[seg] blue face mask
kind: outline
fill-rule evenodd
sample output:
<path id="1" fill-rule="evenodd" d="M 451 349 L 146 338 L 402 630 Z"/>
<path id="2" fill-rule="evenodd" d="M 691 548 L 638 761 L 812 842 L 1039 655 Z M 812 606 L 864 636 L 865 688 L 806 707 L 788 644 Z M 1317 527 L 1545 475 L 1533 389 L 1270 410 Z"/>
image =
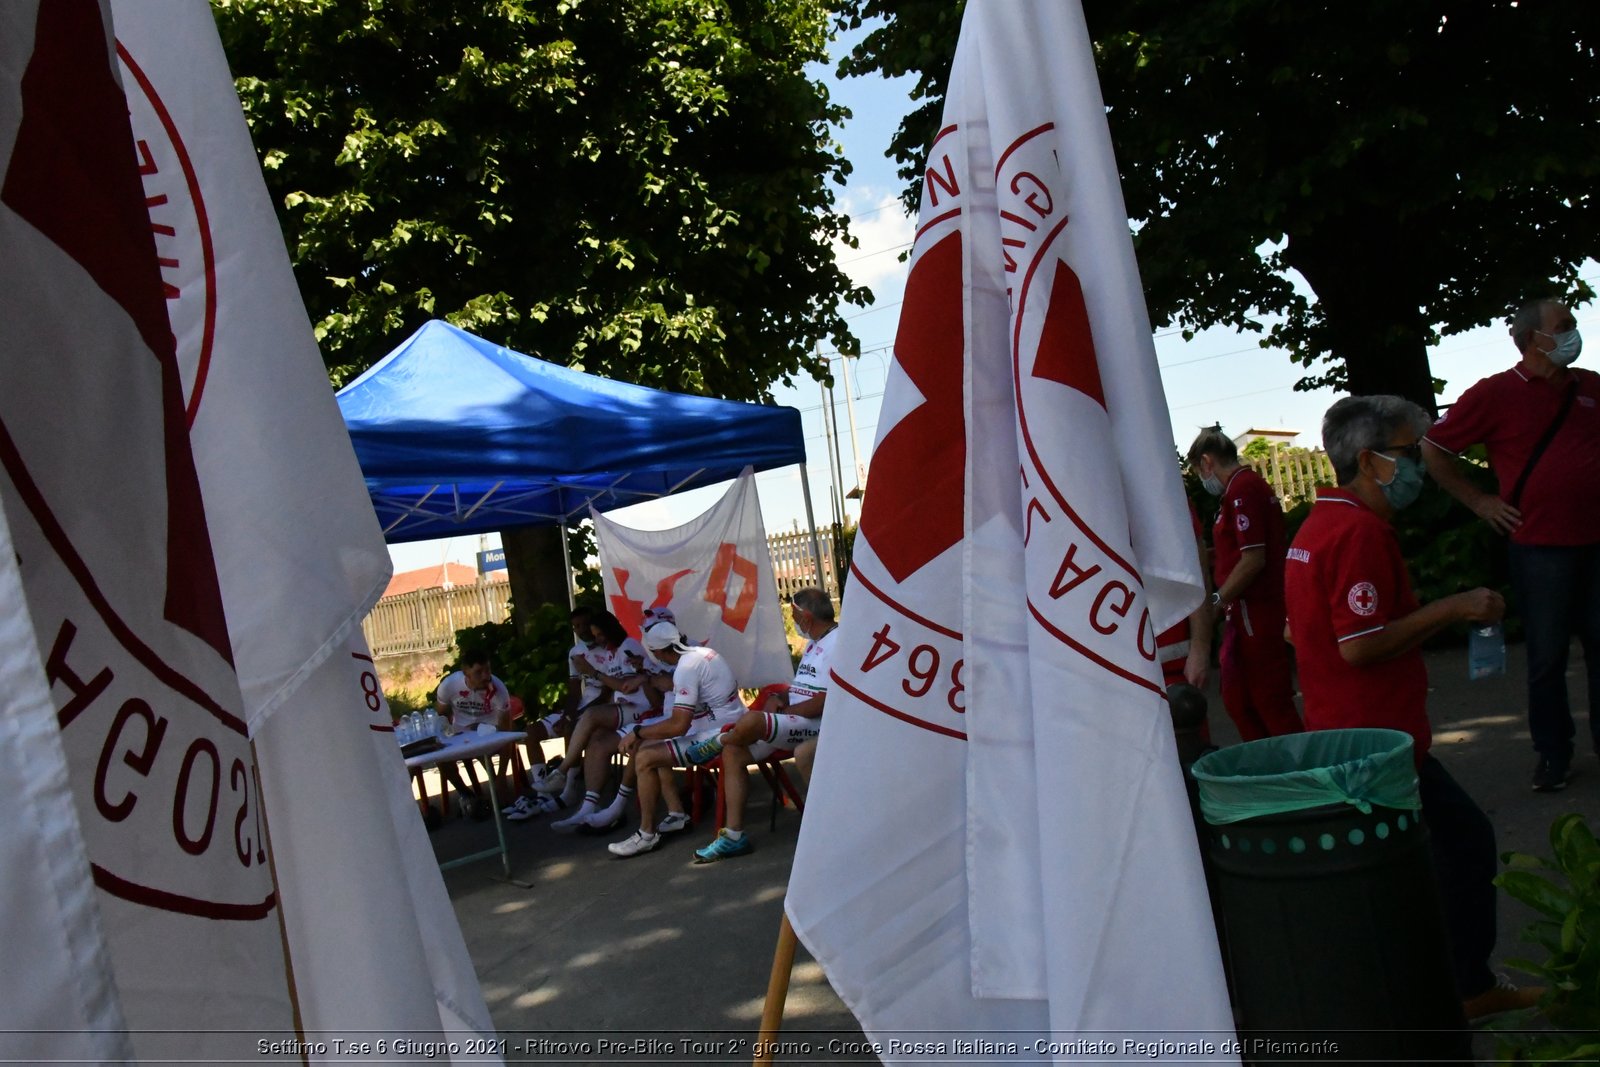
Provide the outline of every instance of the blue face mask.
<path id="1" fill-rule="evenodd" d="M 1395 473 L 1388 483 L 1378 482 L 1379 487 L 1390 506 L 1396 511 L 1404 510 L 1418 499 L 1425 481 L 1425 468 L 1422 462 L 1408 456 L 1392 457 L 1384 453 L 1374 451 L 1373 455 L 1380 457 L 1395 465 Z"/>
<path id="2" fill-rule="evenodd" d="M 1554 342 L 1554 346 L 1546 355 L 1555 365 L 1564 367 L 1570 365 L 1579 357 L 1582 347 L 1581 337 L 1578 330 L 1574 329 L 1554 334 L 1544 334 Z"/>
<path id="3" fill-rule="evenodd" d="M 1213 496 L 1221 496 L 1224 490 L 1224 484 L 1214 475 L 1206 475 L 1201 477 L 1200 481 L 1203 488 L 1207 493 Z"/>

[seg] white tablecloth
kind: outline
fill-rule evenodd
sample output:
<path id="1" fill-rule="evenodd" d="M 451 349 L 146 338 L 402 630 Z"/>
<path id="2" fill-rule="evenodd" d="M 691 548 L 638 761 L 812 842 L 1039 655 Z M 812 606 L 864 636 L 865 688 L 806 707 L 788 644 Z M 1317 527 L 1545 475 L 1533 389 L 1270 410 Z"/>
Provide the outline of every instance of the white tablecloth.
<path id="1" fill-rule="evenodd" d="M 500 751 L 512 743 L 526 739 L 526 734 L 510 731 L 496 731 L 484 733 L 474 732 L 457 734 L 443 739 L 444 748 L 408 757 L 405 762 L 408 769 L 416 770 L 434 767 L 446 762 L 452 762 L 490 755 Z"/>

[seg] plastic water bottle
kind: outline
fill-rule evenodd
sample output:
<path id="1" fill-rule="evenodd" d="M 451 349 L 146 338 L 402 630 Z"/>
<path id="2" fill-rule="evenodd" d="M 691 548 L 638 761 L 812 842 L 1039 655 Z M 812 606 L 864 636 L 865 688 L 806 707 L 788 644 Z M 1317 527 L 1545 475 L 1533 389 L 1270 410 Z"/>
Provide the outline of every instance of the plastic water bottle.
<path id="1" fill-rule="evenodd" d="M 422 714 L 418 711 L 413 711 L 409 716 L 412 739 L 419 740 L 427 736 L 425 730 Z"/>
<path id="2" fill-rule="evenodd" d="M 437 738 L 440 734 L 440 718 L 436 711 L 430 708 L 425 714 L 423 719 L 425 736 Z"/>
<path id="3" fill-rule="evenodd" d="M 1506 668 L 1506 651 L 1502 626 L 1498 622 L 1474 627 L 1469 632 L 1468 661 L 1469 679 L 1475 681 L 1504 675 Z"/>
<path id="4" fill-rule="evenodd" d="M 411 734 L 411 729 L 409 717 L 402 715 L 395 723 L 394 731 L 398 744 L 403 747 L 415 739 Z"/>

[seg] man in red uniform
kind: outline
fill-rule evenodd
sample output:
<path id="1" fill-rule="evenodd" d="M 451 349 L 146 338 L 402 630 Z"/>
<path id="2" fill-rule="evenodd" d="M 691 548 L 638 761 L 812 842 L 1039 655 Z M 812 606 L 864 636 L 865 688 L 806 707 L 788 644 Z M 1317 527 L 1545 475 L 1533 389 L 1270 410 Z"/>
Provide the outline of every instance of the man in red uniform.
<path id="1" fill-rule="evenodd" d="M 1259 474 L 1240 464 L 1235 444 L 1216 427 L 1202 431 L 1189 450 L 1188 461 L 1207 491 L 1222 498 L 1213 533 L 1213 572 L 1216 588 L 1209 598 L 1213 609 L 1225 612 L 1226 619 L 1220 654 L 1221 690 L 1224 705 L 1244 741 L 1298 732 L 1303 728 L 1294 705 L 1289 653 L 1284 641 L 1283 570 L 1286 537 L 1282 509 L 1272 489 Z"/>
<path id="2" fill-rule="evenodd" d="M 1496 940 L 1494 830 L 1487 817 L 1430 753 L 1431 733 L 1426 710 L 1427 676 L 1420 650 L 1423 641 L 1452 623 L 1493 621 L 1503 616 L 1504 599 L 1484 587 L 1419 606 L 1391 522 L 1395 513 L 1414 501 L 1426 478 L 1418 444 L 1430 421 L 1419 406 L 1396 396 L 1345 397 L 1326 412 L 1322 441 L 1340 482 L 1337 489 L 1319 489 L 1317 500 L 1287 553 L 1285 586 L 1289 631 L 1296 650 L 1307 729 L 1377 727 L 1406 731 L 1413 739 L 1422 812 L 1441 889 L 1458 990 L 1468 1019 L 1534 1003 L 1537 991 L 1517 990 L 1490 970 L 1488 962 Z"/>
<path id="3" fill-rule="evenodd" d="M 1512 584 L 1526 632 L 1529 727 L 1538 758 L 1531 784 L 1536 792 L 1565 788 L 1574 747 L 1574 728 L 1565 676 L 1571 637 L 1578 634 L 1587 666 L 1592 745 L 1600 753 L 1600 588 L 1600 373 L 1570 367 L 1582 348 L 1572 311 L 1556 301 L 1539 300 L 1526 303 L 1513 318 L 1511 335 L 1522 358 L 1512 369 L 1484 378 L 1466 391 L 1428 433 L 1424 453 L 1429 471 L 1439 483 L 1502 534 L 1508 534 Z M 1477 442 L 1486 446 L 1499 494 L 1483 492 L 1466 479 L 1453 456 Z"/>

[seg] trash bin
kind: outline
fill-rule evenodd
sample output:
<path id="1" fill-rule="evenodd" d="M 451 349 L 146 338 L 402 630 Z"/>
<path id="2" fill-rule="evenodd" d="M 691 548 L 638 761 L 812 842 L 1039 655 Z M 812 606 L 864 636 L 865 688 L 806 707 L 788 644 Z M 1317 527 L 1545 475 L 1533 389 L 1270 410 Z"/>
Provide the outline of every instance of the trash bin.
<path id="1" fill-rule="evenodd" d="M 1247 1063 L 1274 1063 L 1329 1059 L 1471 1062 L 1470 1041 L 1454 984 L 1448 942 L 1420 803 L 1410 735 L 1388 729 L 1317 731 L 1256 741 L 1209 753 L 1193 765 L 1208 837 L 1206 853 L 1214 874 L 1236 1011 Z"/>

